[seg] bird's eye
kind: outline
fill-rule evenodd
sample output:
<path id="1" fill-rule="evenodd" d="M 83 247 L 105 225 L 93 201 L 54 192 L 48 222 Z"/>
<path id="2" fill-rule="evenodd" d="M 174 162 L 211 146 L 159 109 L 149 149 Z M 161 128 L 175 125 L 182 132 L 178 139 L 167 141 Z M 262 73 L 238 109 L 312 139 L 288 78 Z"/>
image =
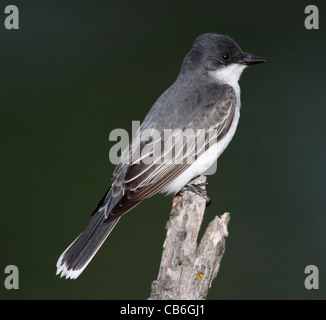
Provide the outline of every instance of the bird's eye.
<path id="1" fill-rule="evenodd" d="M 223 60 L 224 61 L 228 61 L 230 59 L 230 55 L 226 53 L 223 53 L 225 54 L 221 54 L 223 55 L 221 56 Z"/>

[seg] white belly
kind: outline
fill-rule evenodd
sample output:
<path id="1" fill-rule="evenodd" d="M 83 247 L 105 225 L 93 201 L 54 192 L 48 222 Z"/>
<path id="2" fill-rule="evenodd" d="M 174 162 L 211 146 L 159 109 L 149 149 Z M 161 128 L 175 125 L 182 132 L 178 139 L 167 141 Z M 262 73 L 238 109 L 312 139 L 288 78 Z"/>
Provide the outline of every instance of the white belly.
<path id="1" fill-rule="evenodd" d="M 161 192 L 169 194 L 174 194 L 178 192 L 191 180 L 201 174 L 205 172 L 208 168 L 212 166 L 225 149 L 234 136 L 239 119 L 240 115 L 240 102 L 236 108 L 234 118 L 228 133 L 218 142 L 213 145 L 206 151 L 196 159 L 192 165 L 184 171 L 181 175 L 176 178 L 169 184 L 163 188 Z"/>

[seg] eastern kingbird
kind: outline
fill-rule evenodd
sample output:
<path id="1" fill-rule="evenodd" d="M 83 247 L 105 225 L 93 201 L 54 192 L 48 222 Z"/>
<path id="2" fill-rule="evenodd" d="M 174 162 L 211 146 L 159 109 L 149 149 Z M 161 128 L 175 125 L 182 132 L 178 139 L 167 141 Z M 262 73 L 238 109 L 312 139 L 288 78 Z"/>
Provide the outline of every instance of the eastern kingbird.
<path id="1" fill-rule="evenodd" d="M 86 267 L 119 220 L 123 215 L 142 201 L 159 192 L 171 194 L 176 194 L 190 181 L 207 170 L 221 154 L 230 142 L 236 130 L 240 114 L 240 88 L 238 82 L 241 74 L 246 67 L 250 65 L 265 62 L 265 59 L 243 52 L 237 44 L 227 36 L 218 34 L 208 33 L 199 36 L 195 41 L 192 48 L 183 61 L 180 72 L 174 84 L 163 93 L 151 108 L 141 125 L 136 137 L 140 138 L 145 131 L 155 131 L 162 135 L 167 129 L 173 130 L 180 129 L 180 134 L 188 129 L 197 130 L 204 130 L 205 134 L 201 143 L 195 142 L 197 135 L 185 144 L 182 139 L 174 139 L 168 148 L 164 148 L 163 144 L 169 139 L 166 135 L 160 139 L 140 139 L 134 138 L 121 156 L 120 161 L 113 174 L 112 184 L 95 210 L 87 227 L 78 237 L 62 254 L 57 263 L 57 274 L 73 279 L 77 278 Z M 160 156 L 151 161 L 144 161 L 153 158 L 154 144 L 161 149 Z M 166 156 L 168 154 L 179 161 L 169 161 Z M 192 161 L 188 161 L 190 152 L 192 156 Z"/>

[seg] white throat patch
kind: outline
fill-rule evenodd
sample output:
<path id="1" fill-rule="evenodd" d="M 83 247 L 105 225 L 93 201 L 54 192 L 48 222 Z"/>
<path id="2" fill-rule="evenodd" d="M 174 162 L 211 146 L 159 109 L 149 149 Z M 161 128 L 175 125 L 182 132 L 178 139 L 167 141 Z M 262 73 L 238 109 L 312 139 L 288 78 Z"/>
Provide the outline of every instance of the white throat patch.
<path id="1" fill-rule="evenodd" d="M 235 92 L 237 99 L 237 105 L 240 109 L 240 88 L 238 82 L 243 71 L 247 66 L 233 63 L 235 64 L 228 65 L 221 69 L 213 71 L 208 72 L 215 80 L 221 84 L 227 84 L 231 86 L 235 91 Z"/>
<path id="2" fill-rule="evenodd" d="M 246 67 L 245 65 L 238 64 L 234 63 L 234 64 L 229 65 L 222 68 L 214 71 L 210 71 L 210 74 L 219 82 L 225 84 L 229 84 L 230 86 L 234 86 L 238 82 L 243 71 Z"/>

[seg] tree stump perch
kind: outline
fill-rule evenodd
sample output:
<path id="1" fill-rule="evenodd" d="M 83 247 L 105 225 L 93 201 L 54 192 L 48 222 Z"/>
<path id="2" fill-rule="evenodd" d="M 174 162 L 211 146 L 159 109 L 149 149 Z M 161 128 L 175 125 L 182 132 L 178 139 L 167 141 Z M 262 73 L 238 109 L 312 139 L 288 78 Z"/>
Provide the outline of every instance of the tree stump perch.
<path id="1" fill-rule="evenodd" d="M 149 300 L 205 300 L 213 280 L 217 275 L 225 249 L 225 239 L 228 235 L 227 227 L 230 217 L 230 213 L 224 213 L 220 218 L 217 216 L 210 222 L 199 244 L 197 245 L 198 235 L 206 207 L 206 200 L 202 197 L 190 191 L 184 191 L 181 195 L 174 196 L 170 218 L 166 227 L 167 233 L 163 248 L 161 263 L 157 280 L 153 281 L 151 294 Z M 201 184 L 206 182 L 206 176 L 201 176 L 190 182 L 193 184 Z"/>

